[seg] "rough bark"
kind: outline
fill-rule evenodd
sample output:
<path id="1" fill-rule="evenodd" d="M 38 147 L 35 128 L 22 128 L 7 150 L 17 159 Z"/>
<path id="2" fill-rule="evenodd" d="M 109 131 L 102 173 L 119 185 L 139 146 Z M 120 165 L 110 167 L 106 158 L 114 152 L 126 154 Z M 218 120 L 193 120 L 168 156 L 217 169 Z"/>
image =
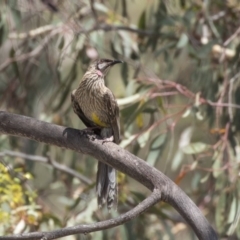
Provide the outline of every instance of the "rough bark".
<path id="1" fill-rule="evenodd" d="M 116 169 L 126 174 L 142 184 L 153 192 L 152 203 L 156 203 L 159 200 L 166 202 L 173 206 L 181 215 L 192 228 L 200 240 L 214 240 L 218 238 L 215 232 L 199 209 L 185 193 L 165 175 L 158 170 L 148 165 L 146 162 L 115 144 L 110 142 L 104 142 L 92 133 L 71 128 L 56 125 L 31 118 L 2 111 L 0 111 L 0 133 L 26 138 L 47 144 L 49 144 L 64 148 L 73 150 L 81 153 L 90 155 L 100 161 L 110 165 Z M 45 236 L 44 239 L 52 239 L 49 232 L 49 235 L 41 235 L 41 237 Z M 14 236 L 20 239 L 30 239 L 28 238 L 23 238 L 24 234 L 20 236 Z M 137 214 L 132 216 L 131 210 L 129 214 L 133 217 L 142 212 L 138 210 Z M 125 219 L 130 220 L 129 216 L 125 214 Z M 141 207 L 142 202 L 134 209 Z M 84 232 L 91 232 L 89 229 Z M 146 209 L 146 205 L 144 205 L 144 210 Z M 7 239 L 5 236 L 1 239 Z M 115 221 L 117 218 L 111 220 Z M 122 216 L 121 214 L 118 218 Z M 98 229 L 92 231 L 100 230 Z"/>

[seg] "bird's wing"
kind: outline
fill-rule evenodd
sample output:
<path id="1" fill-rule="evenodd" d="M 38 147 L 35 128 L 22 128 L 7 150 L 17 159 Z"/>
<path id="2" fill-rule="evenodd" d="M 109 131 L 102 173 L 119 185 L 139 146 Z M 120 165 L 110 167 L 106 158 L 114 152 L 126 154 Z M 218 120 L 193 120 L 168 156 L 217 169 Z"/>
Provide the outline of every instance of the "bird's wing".
<path id="1" fill-rule="evenodd" d="M 113 94 L 109 89 L 104 95 L 104 101 L 106 105 L 108 119 L 111 126 L 113 130 L 114 140 L 115 143 L 119 144 L 120 140 L 120 131 L 119 114 L 119 108 L 115 98 Z"/>
<path id="2" fill-rule="evenodd" d="M 75 97 L 75 91 L 77 90 L 75 90 L 71 93 L 71 97 L 72 105 L 74 111 L 86 126 L 87 127 L 96 127 L 96 125 L 90 120 L 85 116 Z"/>

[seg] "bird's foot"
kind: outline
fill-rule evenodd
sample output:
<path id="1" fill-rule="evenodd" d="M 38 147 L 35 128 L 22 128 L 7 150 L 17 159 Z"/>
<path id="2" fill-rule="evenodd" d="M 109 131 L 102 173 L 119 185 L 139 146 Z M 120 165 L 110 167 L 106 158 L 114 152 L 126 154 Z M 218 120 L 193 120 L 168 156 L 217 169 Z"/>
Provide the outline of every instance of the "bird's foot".
<path id="1" fill-rule="evenodd" d="M 112 135 L 111 137 L 105 138 L 102 143 L 103 144 L 107 142 L 113 142 L 114 141 L 114 137 Z"/>
<path id="2" fill-rule="evenodd" d="M 96 132 L 95 132 L 97 128 L 93 127 L 89 127 L 89 128 L 84 129 L 80 131 L 83 135 L 84 135 L 90 140 L 95 141 L 93 140 L 97 139 L 97 137 Z"/>
<path id="3" fill-rule="evenodd" d="M 98 128 L 93 127 L 89 127 L 87 128 L 81 130 L 81 131 L 86 134 L 94 134 L 95 132 L 94 131 Z"/>

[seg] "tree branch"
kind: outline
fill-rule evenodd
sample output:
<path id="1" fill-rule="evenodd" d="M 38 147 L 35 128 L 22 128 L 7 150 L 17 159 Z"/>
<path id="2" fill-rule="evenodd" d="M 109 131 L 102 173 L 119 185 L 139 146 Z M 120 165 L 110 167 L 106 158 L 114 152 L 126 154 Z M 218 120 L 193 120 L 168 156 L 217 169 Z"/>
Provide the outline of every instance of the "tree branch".
<path id="1" fill-rule="evenodd" d="M 47 240 L 54 239 L 75 234 L 77 234 L 84 233 L 84 234 L 110 228 L 115 227 L 124 223 L 139 215 L 139 214 L 143 212 L 155 204 L 160 201 L 161 195 L 160 191 L 156 189 L 149 197 L 144 200 L 134 208 L 127 212 L 113 219 L 111 219 L 91 224 L 87 224 L 79 225 L 71 227 L 63 228 L 59 230 L 56 230 L 48 232 L 35 232 L 31 233 L 14 235 L 15 236 L 0 237 L 0 239 L 9 240 L 15 240 L 19 239 L 24 240 L 40 239 Z"/>
<path id="2" fill-rule="evenodd" d="M 37 120 L 32 118 L 0 111 L 0 133 L 5 134 L 23 137 L 40 142 L 57 146 L 93 156 L 96 159 L 109 165 L 133 178 L 155 193 L 161 194 L 161 200 L 166 202 L 173 206 L 183 217 L 192 228 L 200 240 L 214 240 L 218 238 L 215 232 L 201 212 L 188 196 L 164 174 L 156 169 L 150 166 L 144 161 L 128 152 L 112 142 L 104 142 L 95 135 L 74 129 L 56 125 Z M 113 224 L 117 219 L 122 218 L 129 220 L 133 217 L 135 217 L 134 211 L 144 205 L 149 198 L 148 198 L 131 211 L 122 215 L 115 219 L 108 220 L 108 222 Z M 98 224 L 107 223 L 104 221 L 91 226 L 98 226 L 97 230 L 108 228 L 109 225 L 105 225 L 101 229 Z M 156 201 L 152 201 L 152 203 L 156 203 L 160 199 L 155 199 L 156 195 L 152 195 Z M 17 239 L 25 239 L 26 233 Z M 86 228 L 92 225 L 82 225 L 81 227 Z M 71 229 L 81 228 L 77 227 L 72 227 Z M 4 237 L 0 239 L 8 239 Z"/>
<path id="3" fill-rule="evenodd" d="M 120 31 L 120 30 L 134 33 L 141 36 L 160 36 L 163 34 L 155 31 L 144 30 L 127 26 L 123 25 L 113 25 L 102 23 L 100 24 L 98 24 L 92 28 L 87 31 L 87 33 L 89 33 L 93 32 L 97 30 L 102 30 L 106 32 L 113 31 Z M 82 33 L 81 29 L 78 33 L 77 31 L 78 35 L 80 33 Z M 173 35 L 172 37 L 174 39 L 175 39 Z"/>
<path id="4" fill-rule="evenodd" d="M 26 154 L 24 153 L 17 152 L 6 150 L 2 152 L 0 152 L 0 157 L 3 156 L 7 155 L 13 157 L 19 157 L 28 160 L 42 163 L 51 165 L 53 167 L 58 170 L 68 174 L 76 178 L 77 178 L 85 184 L 87 184 L 88 185 L 93 183 L 90 179 L 74 170 L 62 164 L 60 164 L 56 161 L 48 157 L 39 156 Z"/>

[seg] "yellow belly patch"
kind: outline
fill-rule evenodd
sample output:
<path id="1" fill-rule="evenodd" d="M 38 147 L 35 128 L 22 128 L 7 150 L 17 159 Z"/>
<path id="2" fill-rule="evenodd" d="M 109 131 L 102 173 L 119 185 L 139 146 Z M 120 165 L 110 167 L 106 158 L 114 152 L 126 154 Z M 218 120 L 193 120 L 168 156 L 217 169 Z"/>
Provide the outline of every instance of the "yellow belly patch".
<path id="1" fill-rule="evenodd" d="M 93 113 L 91 114 L 92 120 L 96 125 L 97 125 L 101 127 L 107 127 L 107 125 L 101 121 L 97 115 L 95 114 L 97 113 Z"/>

